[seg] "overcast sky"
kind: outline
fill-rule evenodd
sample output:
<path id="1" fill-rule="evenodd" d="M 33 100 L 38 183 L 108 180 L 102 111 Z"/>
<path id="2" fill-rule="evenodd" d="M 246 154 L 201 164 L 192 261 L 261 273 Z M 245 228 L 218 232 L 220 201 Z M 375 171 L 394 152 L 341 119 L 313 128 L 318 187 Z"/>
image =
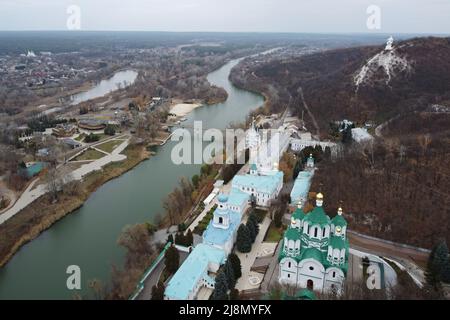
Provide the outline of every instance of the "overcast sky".
<path id="1" fill-rule="evenodd" d="M 81 30 L 135 30 L 158 31 L 203 31 L 278 32 L 340 32 L 425 33 L 450 33 L 450 0 L 0 0 L 0 30 L 67 30 L 67 8 L 73 4 L 78 5 L 81 10 Z M 370 5 L 378 5 L 381 10 L 381 30 L 369 30 L 366 23 L 369 15 L 365 12 Z"/>

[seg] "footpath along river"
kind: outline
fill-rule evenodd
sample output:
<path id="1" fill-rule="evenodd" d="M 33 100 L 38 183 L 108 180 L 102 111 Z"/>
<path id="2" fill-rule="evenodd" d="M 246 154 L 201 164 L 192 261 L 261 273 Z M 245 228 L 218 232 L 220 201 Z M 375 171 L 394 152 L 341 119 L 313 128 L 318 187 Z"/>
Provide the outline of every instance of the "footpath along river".
<path id="1" fill-rule="evenodd" d="M 200 171 L 200 165 L 175 165 L 171 160 L 171 150 L 175 143 L 169 141 L 165 146 L 156 148 L 156 154 L 127 173 L 105 184 L 92 194 L 82 208 L 67 216 L 37 238 L 20 249 L 7 265 L 0 269 L 0 299 L 71 299 L 75 293 L 82 295 L 89 293 L 88 280 L 98 279 L 106 284 L 110 278 L 111 264 L 122 266 L 124 251 L 115 243 L 124 226 L 152 220 L 159 213 L 163 212 L 162 201 L 177 184 L 180 177 L 185 176 L 189 178 Z M 227 101 L 213 105 L 197 108 L 187 116 L 186 125 L 192 125 L 193 121 L 202 120 L 204 128 L 225 128 L 231 122 L 242 121 L 250 111 L 262 105 L 264 101 L 262 96 L 234 87 L 228 79 L 231 69 L 239 63 L 239 59 L 231 61 L 207 76 L 211 84 L 224 88 L 229 94 Z M 81 267 L 82 291 L 69 291 L 66 286 L 67 275 L 66 268 L 70 265 L 77 265 Z"/>

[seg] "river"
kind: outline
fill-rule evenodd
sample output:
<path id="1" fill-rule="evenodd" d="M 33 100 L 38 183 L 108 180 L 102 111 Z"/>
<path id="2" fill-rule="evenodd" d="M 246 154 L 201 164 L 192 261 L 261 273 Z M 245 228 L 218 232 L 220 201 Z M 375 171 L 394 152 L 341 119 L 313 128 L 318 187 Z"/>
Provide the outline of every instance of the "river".
<path id="1" fill-rule="evenodd" d="M 173 141 L 162 147 L 158 147 L 156 155 L 145 161 L 127 173 L 105 184 L 92 194 L 83 207 L 58 222 L 36 239 L 22 247 L 5 267 L 0 270 L 0 299 L 71 299 L 75 293 L 83 295 L 89 292 L 87 284 L 90 279 L 98 279 L 105 283 L 109 281 L 112 263 L 122 266 L 125 251 L 115 243 L 124 226 L 152 220 L 158 213 L 162 213 L 162 200 L 176 185 L 181 176 L 190 177 L 199 172 L 201 165 L 174 165 L 170 158 Z M 203 127 L 224 129 L 230 122 L 242 121 L 249 112 L 263 104 L 263 97 L 234 87 L 228 80 L 230 71 L 240 60 L 233 60 L 207 76 L 210 83 L 224 88 L 229 94 L 226 102 L 198 108 L 187 116 L 186 124 L 192 124 L 194 120 L 203 120 Z M 70 265 L 77 265 L 81 267 L 82 287 L 81 291 L 69 291 L 66 286 L 66 268 Z"/>
<path id="2" fill-rule="evenodd" d="M 137 71 L 129 70 L 123 70 L 115 73 L 112 77 L 108 79 L 102 80 L 91 89 L 87 91 L 76 94 L 70 97 L 71 105 L 75 105 L 89 100 L 105 96 L 107 94 L 120 88 L 125 88 L 133 83 L 136 79 L 138 75 Z"/>

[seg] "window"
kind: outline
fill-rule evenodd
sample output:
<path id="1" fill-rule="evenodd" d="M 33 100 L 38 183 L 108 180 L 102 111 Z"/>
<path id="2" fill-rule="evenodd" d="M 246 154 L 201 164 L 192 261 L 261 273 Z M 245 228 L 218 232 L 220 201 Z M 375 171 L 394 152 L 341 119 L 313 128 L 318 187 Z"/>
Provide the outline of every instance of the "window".
<path id="1" fill-rule="evenodd" d="M 325 231 L 326 231 L 324 227 L 322 236 L 325 237 Z"/>
<path id="2" fill-rule="evenodd" d="M 313 265 L 312 267 L 311 265 L 309 268 L 310 271 L 313 271 L 314 269 Z"/>
<path id="3" fill-rule="evenodd" d="M 332 276 L 334 279 L 336 276 L 336 272 L 334 270 Z"/>
<path id="4" fill-rule="evenodd" d="M 314 237 L 317 237 L 318 233 L 318 228 L 316 227 L 314 231 Z"/>
<path id="5" fill-rule="evenodd" d="M 219 224 L 223 224 L 223 217 L 219 217 Z"/>
<path id="6" fill-rule="evenodd" d="M 291 268 L 291 262 L 288 262 L 288 268 Z"/>
<path id="7" fill-rule="evenodd" d="M 290 274 L 288 272 L 288 278 L 290 278 Z"/>

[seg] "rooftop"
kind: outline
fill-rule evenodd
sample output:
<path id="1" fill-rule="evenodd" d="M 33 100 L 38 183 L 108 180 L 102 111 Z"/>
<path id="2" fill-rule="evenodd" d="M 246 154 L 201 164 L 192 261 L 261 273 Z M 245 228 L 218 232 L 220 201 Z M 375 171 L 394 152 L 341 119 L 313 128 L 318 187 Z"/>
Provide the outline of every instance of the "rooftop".
<path id="1" fill-rule="evenodd" d="M 225 254 L 223 250 L 204 244 L 198 244 L 190 254 L 169 282 L 165 291 L 165 293 L 170 299 L 185 300 L 189 298 L 191 291 L 203 276 L 207 276 L 208 263 L 224 264 L 225 258 Z"/>
<path id="2" fill-rule="evenodd" d="M 307 171 L 301 171 L 298 175 L 294 183 L 294 185 L 291 192 L 291 202 L 293 203 L 297 203 L 301 198 L 306 201 L 311 181 L 312 173 Z"/>
<path id="3" fill-rule="evenodd" d="M 279 181 L 283 179 L 283 172 L 278 171 L 271 175 L 237 175 L 234 177 L 232 182 L 234 187 L 244 186 L 247 187 L 254 188 L 260 192 L 271 194 L 275 191 L 279 183 Z"/>

